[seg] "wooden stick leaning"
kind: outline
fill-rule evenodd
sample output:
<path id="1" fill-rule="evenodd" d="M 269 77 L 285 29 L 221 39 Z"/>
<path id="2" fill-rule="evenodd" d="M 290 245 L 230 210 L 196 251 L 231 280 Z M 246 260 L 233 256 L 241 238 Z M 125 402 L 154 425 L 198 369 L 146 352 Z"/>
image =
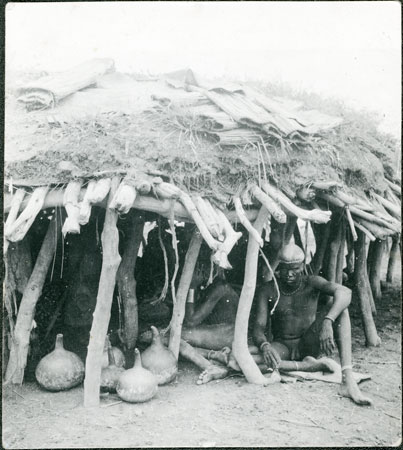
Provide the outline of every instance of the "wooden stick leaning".
<path id="1" fill-rule="evenodd" d="M 379 195 L 374 192 L 371 194 L 389 211 L 392 216 L 399 220 L 401 219 L 401 209 L 396 205 L 390 201 Z"/>
<path id="2" fill-rule="evenodd" d="M 350 210 L 348 206 L 345 207 L 347 208 L 345 208 L 347 220 L 350 228 L 354 243 L 356 240 L 357 242 L 358 237 L 355 229 L 354 222 L 352 218 Z"/>
<path id="3" fill-rule="evenodd" d="M 390 230 L 394 232 L 398 232 L 398 231 L 396 225 L 390 223 L 374 215 L 359 209 L 353 205 L 350 205 L 349 208 L 351 213 L 357 217 L 364 219 L 369 222 L 379 225 Z M 329 194 L 323 192 L 317 195 L 323 199 L 328 201 L 336 206 L 343 208 L 347 205 L 339 199 Z"/>
<path id="4" fill-rule="evenodd" d="M 282 223 L 286 223 L 287 218 L 285 214 L 277 203 L 257 186 L 255 185 L 250 187 L 250 191 L 253 196 L 268 210 L 271 215 L 277 222 Z"/>
<path id="5" fill-rule="evenodd" d="M 241 224 L 243 225 L 248 232 L 250 236 L 254 238 L 259 245 L 259 247 L 263 247 L 264 242 L 262 238 L 254 227 L 248 219 L 246 215 L 240 199 L 238 196 L 234 196 L 236 197 L 233 197 L 233 201 L 237 215 Z"/>
<path id="6" fill-rule="evenodd" d="M 15 339 L 10 352 L 10 357 L 6 372 L 6 382 L 11 382 L 14 384 L 22 384 L 24 376 L 24 370 L 26 365 L 28 352 L 30 335 L 34 318 L 36 305 L 41 293 L 57 244 L 60 233 L 60 223 L 54 215 L 50 222 L 33 270 L 23 294 L 19 309 L 15 326 L 14 335 Z"/>
<path id="7" fill-rule="evenodd" d="M 388 184 L 392 191 L 400 197 L 401 195 L 401 191 L 400 187 L 391 182 L 387 179 L 386 180 L 387 184 Z"/>
<path id="8" fill-rule="evenodd" d="M 28 202 L 25 208 L 14 222 L 10 224 L 8 230 L 5 230 L 5 235 L 8 240 L 14 242 L 22 240 L 25 235 L 35 219 L 37 215 L 42 208 L 47 193 L 49 188 L 47 187 L 37 187 L 34 191 L 30 197 Z"/>
<path id="9" fill-rule="evenodd" d="M 392 230 L 378 226 L 377 224 L 369 222 L 361 218 L 357 217 L 356 216 L 355 223 L 359 223 L 372 233 L 376 238 L 383 240 L 387 238 L 387 236 L 395 234 Z"/>
<path id="10" fill-rule="evenodd" d="M 306 210 L 301 208 L 297 206 L 280 191 L 276 188 L 267 183 L 263 184 L 263 190 L 274 200 L 282 205 L 290 214 L 294 215 L 303 220 L 307 220 L 316 223 L 325 223 L 329 221 L 331 217 L 331 211 L 324 211 L 315 209 L 313 210 Z"/>
<path id="11" fill-rule="evenodd" d="M 371 232 L 358 222 L 354 221 L 354 223 L 355 227 L 362 231 L 370 240 L 371 241 L 375 241 L 376 239 L 376 238 Z"/>
<path id="12" fill-rule="evenodd" d="M 209 247 L 213 250 L 218 250 L 219 242 L 214 239 L 203 220 L 189 195 L 185 193 L 180 189 L 173 185 L 169 183 L 163 182 L 154 183 L 154 191 L 158 197 L 162 197 L 164 199 L 178 199 L 183 205 L 195 223 L 199 230 L 203 238 L 206 242 Z"/>
<path id="13" fill-rule="evenodd" d="M 84 407 L 99 406 L 99 395 L 101 370 L 104 345 L 111 313 L 111 308 L 116 279 L 116 275 L 121 259 L 118 249 L 119 239 L 119 233 L 116 225 L 117 221 L 117 214 L 112 208 L 107 208 L 106 211 L 103 231 L 101 236 L 103 252 L 102 267 L 100 278 L 96 305 L 90 334 L 91 338 L 88 347 L 88 352 L 86 360 L 86 367 L 84 383 Z M 114 178 L 111 183 L 108 205 L 110 203 L 119 185 L 119 178 Z"/>
<path id="14" fill-rule="evenodd" d="M 6 221 L 4 227 L 4 254 L 8 253 L 7 252 L 9 242 L 6 237 L 6 235 L 10 234 L 10 229 L 16 219 L 23 200 L 26 192 L 22 189 L 17 189 L 12 198 L 11 207 Z"/>
<path id="15" fill-rule="evenodd" d="M 338 199 L 347 205 L 352 205 L 357 207 L 362 210 L 367 212 L 371 212 L 375 211 L 376 208 L 368 202 L 365 201 L 361 199 L 356 198 L 351 195 L 344 192 L 340 190 L 336 190 L 333 195 Z"/>
<path id="16" fill-rule="evenodd" d="M 213 237 L 218 240 L 224 240 L 219 238 L 222 236 L 220 234 L 220 227 L 218 219 L 209 202 L 200 196 L 194 196 L 193 199 L 198 211 L 210 232 Z"/>

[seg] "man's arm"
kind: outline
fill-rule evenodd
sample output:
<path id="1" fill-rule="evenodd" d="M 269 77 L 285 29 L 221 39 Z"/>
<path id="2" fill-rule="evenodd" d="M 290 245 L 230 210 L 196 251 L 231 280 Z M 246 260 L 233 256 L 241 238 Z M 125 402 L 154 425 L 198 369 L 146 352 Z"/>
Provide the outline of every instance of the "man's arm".
<path id="1" fill-rule="evenodd" d="M 330 282 L 319 276 L 313 276 L 309 278 L 310 283 L 313 287 L 321 292 L 331 296 L 333 296 L 333 302 L 326 316 L 330 321 L 334 322 L 345 309 L 350 305 L 351 301 L 351 290 L 348 288 L 337 283 Z"/>
<path id="2" fill-rule="evenodd" d="M 274 369 L 278 367 L 281 359 L 276 350 L 272 347 L 267 338 L 265 333 L 268 320 L 270 321 L 268 303 L 268 298 L 269 298 L 271 289 L 269 284 L 265 284 L 257 291 L 257 312 L 253 332 L 253 338 L 256 345 L 259 349 L 267 366 Z"/>
<path id="3" fill-rule="evenodd" d="M 323 351 L 327 356 L 331 356 L 335 348 L 335 345 L 333 337 L 333 323 L 339 318 L 343 311 L 347 309 L 351 301 L 351 290 L 337 283 L 330 282 L 319 276 L 312 276 L 309 280 L 312 287 L 328 295 L 333 296 L 333 301 L 329 310 L 323 321 L 319 337 L 321 351 Z"/>

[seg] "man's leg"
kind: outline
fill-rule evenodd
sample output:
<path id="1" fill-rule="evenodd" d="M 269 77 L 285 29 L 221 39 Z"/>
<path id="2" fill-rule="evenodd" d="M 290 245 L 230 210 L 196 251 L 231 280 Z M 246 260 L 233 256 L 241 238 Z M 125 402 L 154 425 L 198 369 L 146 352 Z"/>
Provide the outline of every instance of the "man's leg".
<path id="1" fill-rule="evenodd" d="M 348 310 L 346 309 L 339 316 L 335 323 L 335 335 L 340 357 L 342 368 L 342 382 L 340 390 L 340 394 L 351 399 L 356 403 L 360 405 L 369 405 L 373 402 L 367 397 L 362 394 L 353 376 L 352 363 L 351 338 L 351 325 Z"/>
<path id="2" fill-rule="evenodd" d="M 196 327 L 189 327 L 185 326 L 183 327 L 181 336 L 183 340 L 196 347 L 215 350 L 220 350 L 224 347 L 231 347 L 234 333 L 234 324 L 228 324 L 206 325 L 203 324 Z"/>

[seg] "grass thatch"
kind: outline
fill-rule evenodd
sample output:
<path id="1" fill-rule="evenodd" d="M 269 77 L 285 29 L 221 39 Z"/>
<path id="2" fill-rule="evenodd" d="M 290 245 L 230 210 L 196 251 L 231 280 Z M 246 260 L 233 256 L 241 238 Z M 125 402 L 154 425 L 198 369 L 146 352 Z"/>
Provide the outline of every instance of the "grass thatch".
<path id="1" fill-rule="evenodd" d="M 251 181 L 258 182 L 259 178 L 269 178 L 277 182 L 280 187 L 295 190 L 297 186 L 313 181 L 340 181 L 353 188 L 363 191 L 374 189 L 382 194 L 386 188 L 384 173 L 393 176 L 395 170 L 393 162 L 398 144 L 394 139 L 377 131 L 377 124 L 374 117 L 348 109 L 342 103 L 303 93 L 296 93 L 281 86 L 259 84 L 258 88 L 269 96 L 287 96 L 296 100 L 302 100 L 307 109 L 315 108 L 329 114 L 342 116 L 344 120 L 342 125 L 318 135 L 305 136 L 303 140 L 269 131 L 265 133 L 245 127 L 228 131 L 230 142 L 239 144 L 230 146 L 217 142 L 216 134 L 203 131 L 203 123 L 185 108 L 162 107 L 136 115 L 115 114 L 99 114 L 96 118 L 76 120 L 67 124 L 38 120 L 22 111 L 17 112 L 22 121 L 10 129 L 7 145 L 14 145 L 20 151 L 38 149 L 35 156 L 25 161 L 10 162 L 6 166 L 6 177 L 55 183 L 66 182 L 75 177 L 93 177 L 97 172 L 114 171 L 135 171 L 164 175 L 173 183 L 191 192 L 196 191 L 203 195 L 215 197 L 219 202 L 225 202 L 243 186 Z M 62 161 L 71 162 L 75 167 L 63 171 Z"/>

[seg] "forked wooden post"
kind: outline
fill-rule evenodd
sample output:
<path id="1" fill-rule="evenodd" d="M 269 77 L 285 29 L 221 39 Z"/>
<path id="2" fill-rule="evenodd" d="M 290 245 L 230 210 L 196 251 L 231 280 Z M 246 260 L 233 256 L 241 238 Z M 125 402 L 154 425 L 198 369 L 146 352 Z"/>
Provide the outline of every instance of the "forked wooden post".
<path id="1" fill-rule="evenodd" d="M 134 273 L 138 252 L 143 238 L 144 220 L 144 215 L 133 210 L 129 214 L 128 220 L 129 220 L 127 232 L 127 236 L 125 240 L 124 251 L 120 265 L 117 274 L 117 281 L 120 294 L 122 298 L 123 306 L 124 321 L 123 338 L 127 353 L 134 349 L 138 335 L 138 309 L 136 291 L 136 281 L 134 277 Z"/>
<path id="2" fill-rule="evenodd" d="M 376 346 L 380 345 L 380 339 L 378 336 L 372 314 L 370 301 L 366 281 L 367 274 L 366 271 L 366 235 L 361 230 L 357 230 L 358 239 L 355 243 L 355 264 L 354 279 L 356 292 L 359 299 L 366 341 L 366 346 Z"/>
<path id="3" fill-rule="evenodd" d="M 118 216 L 115 210 L 108 208 L 106 210 L 104 225 L 101 237 L 103 252 L 102 267 L 99 284 L 96 306 L 94 311 L 87 356 L 84 384 L 84 407 L 90 407 L 99 405 L 100 380 L 104 345 L 111 313 L 111 308 L 116 279 L 116 275 L 121 259 L 118 249 L 119 237 L 118 230 L 116 225 Z M 119 184 L 119 178 L 113 178 L 108 200 L 108 206 L 116 191 Z"/>
<path id="4" fill-rule="evenodd" d="M 14 341 L 10 352 L 10 356 L 6 372 L 6 382 L 10 381 L 14 384 L 22 384 L 26 365 L 31 331 L 37 302 L 41 294 L 48 270 L 57 246 L 57 241 L 60 234 L 60 221 L 56 220 L 56 214 L 50 222 L 33 270 L 25 289 L 20 305 L 17 317 L 14 333 Z"/>
<path id="5" fill-rule="evenodd" d="M 184 318 L 186 301 L 194 270 L 198 257 L 202 241 L 202 237 L 197 228 L 193 233 L 186 255 L 178 288 L 176 295 L 176 302 L 173 309 L 169 344 L 169 348 L 178 360 L 179 350 L 181 339 L 182 325 Z"/>
<path id="6" fill-rule="evenodd" d="M 258 242 L 249 235 L 245 266 L 245 272 L 244 281 L 239 301 L 235 324 L 234 339 L 232 347 L 233 354 L 248 382 L 256 384 L 268 384 L 268 379 L 263 376 L 248 350 L 247 338 L 249 317 L 256 286 L 257 269 L 259 246 Z M 269 217 L 269 211 L 262 205 L 254 225 L 259 234 L 261 235 L 265 223 Z"/>

